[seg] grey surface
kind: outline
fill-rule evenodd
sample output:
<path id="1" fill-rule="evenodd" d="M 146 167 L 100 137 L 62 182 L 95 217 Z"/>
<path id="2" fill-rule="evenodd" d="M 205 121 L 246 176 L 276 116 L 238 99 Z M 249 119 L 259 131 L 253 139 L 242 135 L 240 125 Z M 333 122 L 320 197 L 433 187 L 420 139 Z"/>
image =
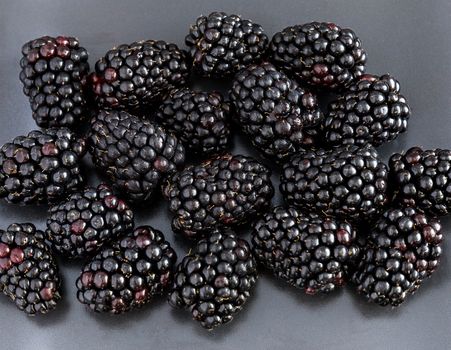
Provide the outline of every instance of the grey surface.
<path id="1" fill-rule="evenodd" d="M 262 24 L 269 35 L 289 25 L 315 20 L 328 20 L 354 29 L 361 38 L 369 56 L 368 71 L 376 73 L 390 72 L 398 78 L 413 110 L 409 131 L 393 143 L 382 148 L 385 158 L 392 152 L 417 144 L 427 147 L 451 147 L 450 133 L 451 43 L 449 38 L 451 6 L 448 0 L 434 1 L 283 1 L 219 0 L 199 1 L 97 1 L 87 0 L 65 1 L 16 1 L 0 0 L 0 144 L 35 127 L 27 100 L 20 89 L 18 60 L 22 43 L 39 36 L 63 34 L 77 36 L 90 53 L 91 64 L 113 45 L 141 39 L 164 39 L 181 45 L 190 23 L 201 13 L 206 14 L 217 9 L 240 14 Z M 44 317 L 26 318 L 5 296 L 0 298 L 0 350 L 38 349 L 226 349 L 449 349 L 451 345 L 451 258 L 451 245 L 446 241 L 441 266 L 435 275 L 402 308 L 391 310 L 368 304 L 348 287 L 328 297 L 312 297 L 290 288 L 266 274 L 260 278 L 252 298 L 233 323 L 209 333 L 190 320 L 188 312 L 172 310 L 161 298 L 142 310 L 117 317 L 92 314 L 76 301 L 74 282 L 80 268 L 80 263 L 62 264 L 64 279 L 64 299 L 56 310 Z M 179 240 L 175 241 L 170 229 L 170 219 L 164 203 L 152 204 L 138 211 L 138 224 L 150 224 L 163 231 L 181 256 L 189 247 Z M 44 229 L 45 208 L 22 208 L 0 203 L 0 225 L 3 229 L 11 222 L 30 221 Z M 234 151 L 255 154 L 236 137 Z M 451 230 L 451 220 L 443 220 L 445 231 Z M 203 86 L 214 87 L 212 82 Z M 273 203 L 281 202 L 278 196 Z"/>

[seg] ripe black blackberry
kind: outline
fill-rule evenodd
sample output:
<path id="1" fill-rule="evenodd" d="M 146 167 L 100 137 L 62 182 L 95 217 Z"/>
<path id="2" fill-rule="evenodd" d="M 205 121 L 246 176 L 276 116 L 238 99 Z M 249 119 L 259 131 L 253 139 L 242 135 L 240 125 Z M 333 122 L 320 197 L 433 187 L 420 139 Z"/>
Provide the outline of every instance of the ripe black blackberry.
<path id="1" fill-rule="evenodd" d="M 421 210 L 409 207 L 396 207 L 386 210 L 370 231 L 366 246 L 363 251 L 363 256 L 352 279 L 357 286 L 357 290 L 369 300 L 382 306 L 390 305 L 397 306 L 404 302 L 408 295 L 412 294 L 420 287 L 424 280 L 432 274 L 438 266 L 441 253 L 442 234 L 439 219 L 427 217 Z"/>
<path id="2" fill-rule="evenodd" d="M 172 289 L 168 299 L 170 305 L 179 308 L 189 309 L 194 319 L 200 322 L 203 327 L 209 330 L 226 323 L 232 320 L 235 314 L 241 311 L 244 304 L 250 296 L 250 292 L 257 280 L 257 264 L 248 243 L 232 234 L 227 234 L 214 230 L 210 236 L 198 242 L 196 246 L 184 258 L 177 268 Z"/>
<path id="3" fill-rule="evenodd" d="M 155 296 L 164 294 L 172 281 L 175 264 L 177 259 L 176 254 L 161 232 L 149 226 L 140 226 L 112 246 L 105 248 L 86 264 L 76 282 L 78 300 L 96 312 L 105 312 L 113 314 L 117 314 L 141 307 L 149 302 Z"/>
<path id="4" fill-rule="evenodd" d="M 172 135 L 168 133 L 159 126 L 123 111 L 101 111 L 92 121 L 89 136 L 89 148 L 96 166 L 106 172 L 116 189 L 120 191 L 124 197 L 135 202 L 148 200 L 163 178 L 183 165 L 185 158 L 184 146 Z"/>
<path id="5" fill-rule="evenodd" d="M 236 15 L 229 15 L 223 12 L 213 12 L 206 16 L 200 16 L 190 28 L 189 34 L 185 37 L 185 42 L 189 49 L 189 53 L 193 62 L 193 69 L 202 76 L 221 77 L 229 76 L 248 65 L 261 59 L 267 49 L 268 43 L 268 38 L 260 25 Z"/>
<path id="6" fill-rule="evenodd" d="M 387 194 L 387 184 L 388 172 L 387 167 L 380 159 L 375 149 L 370 146 L 360 147 L 353 145 L 347 145 L 328 150 L 321 149 L 305 151 L 293 156 L 283 167 L 280 188 L 284 198 L 288 203 L 307 210 L 311 210 L 329 215 L 334 215 L 353 221 L 370 220 L 381 211 L 388 201 Z"/>
<path id="7" fill-rule="evenodd" d="M 140 110 L 158 102 L 165 97 L 170 90 L 185 84 L 189 74 L 187 62 L 186 53 L 174 44 L 153 40 L 147 40 L 133 43 L 129 45 L 125 44 L 115 47 L 107 52 L 105 56 L 98 61 L 95 66 L 95 72 L 89 77 L 97 102 L 101 108 L 114 108 L 132 110 Z"/>
<path id="8" fill-rule="evenodd" d="M 217 92 L 203 92 L 193 91 L 188 88 L 183 88 L 173 92 L 167 99 L 162 102 L 156 114 L 156 120 L 164 126 L 168 131 L 173 133 L 183 142 L 186 149 L 198 154 L 209 155 L 223 151 L 229 143 L 230 131 L 228 117 L 229 119 L 230 109 L 229 104 L 225 102 L 221 94 Z"/>
<path id="9" fill-rule="evenodd" d="M 60 288 L 61 283 L 57 265 L 49 247 L 46 245 L 44 235 L 42 231 L 36 229 L 34 225 L 25 223 L 23 224 L 11 224 L 6 231 L 0 229 L 0 290 L 12 300 L 20 310 L 24 311 L 27 315 L 44 314 L 56 307 L 57 302 L 61 299 Z"/>
<path id="10" fill-rule="evenodd" d="M 396 153 L 392 155 L 389 162 L 390 172 L 390 176 L 393 182 L 397 199 L 401 202 L 407 205 L 420 208 L 432 215 L 442 216 L 448 214 L 451 210 L 451 150 L 443 149 L 424 150 L 419 147 L 412 147 L 404 153 Z"/>
<path id="11" fill-rule="evenodd" d="M 22 50 L 23 57 L 20 62 L 21 69 L 20 78 L 23 84 L 23 91 L 28 96 L 33 112 L 33 116 L 38 126 L 45 128 L 65 126 L 70 127 L 75 125 L 87 117 L 86 84 L 86 78 L 89 72 L 88 54 L 85 48 L 81 47 L 77 38 L 60 36 L 56 37 L 45 36 L 30 41 L 23 45 Z"/>
<path id="12" fill-rule="evenodd" d="M 0 150 L 0 197 L 11 203 L 27 204 L 46 203 L 55 203 L 68 194 L 77 190 L 84 182 L 84 177 L 81 173 L 80 162 L 86 151 L 85 140 L 79 139 L 68 128 L 51 128 L 43 131 L 36 130 L 32 131 L 26 136 L 17 136 L 10 142 L 4 144 Z"/>
<path id="13" fill-rule="evenodd" d="M 174 215 L 172 226 L 174 232 L 182 234 L 186 237 L 196 239 L 211 232 L 213 228 L 221 226 L 232 226 L 246 223 L 270 205 L 274 190 L 270 179 L 271 171 L 262 164 L 250 157 L 239 155 L 224 154 L 213 158 L 198 165 L 191 165 L 169 178 L 163 189 L 163 194 L 169 201 L 169 209 Z"/>
<path id="14" fill-rule="evenodd" d="M 269 46 L 269 57 L 274 63 L 292 74 L 308 85 L 320 88 L 335 90 L 345 87 L 364 73 L 367 57 L 360 40 L 352 30 L 342 28 L 333 23 L 317 22 L 313 22 L 305 24 L 287 27 L 282 31 L 275 34 L 272 39 Z"/>
<path id="15" fill-rule="evenodd" d="M 300 87 L 295 81 L 289 78 L 282 72 L 278 70 L 270 63 L 261 63 L 263 64 L 250 66 L 236 74 L 230 93 L 230 98 L 234 105 L 236 112 L 236 121 L 258 149 L 265 155 L 279 160 L 299 151 L 301 147 L 313 144 L 317 135 L 318 127 L 323 119 L 323 115 L 317 103 L 316 96 Z"/>
<path id="16" fill-rule="evenodd" d="M 329 293 L 344 284 L 348 263 L 352 262 L 359 256 L 359 248 L 354 242 L 356 235 L 355 229 L 349 224 L 330 217 L 324 217 L 311 213 L 304 214 L 293 207 L 276 207 L 255 224 L 252 236 L 253 250 L 256 259 L 264 266 L 272 271 L 274 275 L 284 280 L 289 284 L 302 289 L 308 294 Z"/>
<path id="17" fill-rule="evenodd" d="M 88 256 L 97 251 L 106 243 L 133 229 L 134 221 L 134 216 L 132 211 L 124 201 L 114 195 L 113 191 L 106 184 L 101 184 L 97 188 L 91 187 L 87 187 L 82 191 L 74 193 L 60 203 L 50 208 L 47 223 L 46 237 L 55 250 L 67 258 L 82 258 Z"/>

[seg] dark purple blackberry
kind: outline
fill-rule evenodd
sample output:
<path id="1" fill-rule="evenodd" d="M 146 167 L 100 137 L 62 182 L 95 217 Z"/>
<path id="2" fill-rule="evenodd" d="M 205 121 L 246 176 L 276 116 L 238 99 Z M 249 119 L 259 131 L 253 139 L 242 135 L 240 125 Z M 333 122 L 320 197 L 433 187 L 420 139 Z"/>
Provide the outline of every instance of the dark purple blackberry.
<path id="1" fill-rule="evenodd" d="M 60 288 L 61 283 L 57 265 L 49 247 L 46 245 L 43 232 L 35 228 L 32 224 L 25 223 L 23 224 L 11 224 L 6 231 L 0 229 L 0 290 L 14 302 L 18 308 L 29 315 L 44 314 L 56 307 L 57 302 L 61 299 Z"/>
<path id="2" fill-rule="evenodd" d="M 163 178 L 183 165 L 185 158 L 184 146 L 172 135 L 168 133 L 159 126 L 122 111 L 101 112 L 92 121 L 89 136 L 89 146 L 95 165 L 107 174 L 115 187 L 125 197 L 131 201 L 139 202 L 149 199 Z"/>
<path id="3" fill-rule="evenodd" d="M 36 130 L 32 131 L 26 136 L 17 136 L 10 142 L 4 144 L 0 150 L 0 197 L 11 203 L 27 204 L 46 203 L 55 203 L 68 194 L 77 190 L 84 182 L 84 177 L 81 173 L 80 162 L 86 151 L 85 140 L 77 138 L 68 128 L 51 128 L 43 131 Z"/>
<path id="4" fill-rule="evenodd" d="M 323 115 L 317 103 L 316 96 L 305 90 L 270 63 L 261 63 L 263 64 L 250 66 L 236 74 L 230 93 L 230 98 L 236 110 L 236 121 L 258 149 L 265 155 L 272 158 L 281 159 L 285 158 L 291 154 L 298 152 L 300 148 L 314 143 L 319 125 L 322 121 Z"/>
<path id="5" fill-rule="evenodd" d="M 225 102 L 221 94 L 217 92 L 203 92 L 193 91 L 187 88 L 182 88 L 172 93 L 170 97 L 163 101 L 156 113 L 156 121 L 161 124 L 170 132 L 175 134 L 188 150 L 198 154 L 209 155 L 223 151 L 229 143 L 230 131 L 228 118 L 230 113 L 229 103 Z"/>
<path id="6" fill-rule="evenodd" d="M 359 256 L 359 248 L 354 242 L 356 235 L 355 229 L 349 224 L 330 217 L 324 217 L 311 213 L 304 214 L 293 207 L 276 207 L 255 224 L 252 236 L 253 250 L 256 259 L 264 266 L 272 271 L 274 275 L 284 280 L 291 285 L 302 289 L 308 294 L 329 293 L 344 284 L 348 263 L 352 262 Z"/>
<path id="7" fill-rule="evenodd" d="M 170 90 L 185 84 L 189 74 L 185 51 L 181 50 L 174 44 L 153 40 L 133 42 L 129 45 L 125 44 L 115 47 L 107 52 L 105 56 L 98 61 L 95 66 L 95 73 L 89 78 L 98 104 L 103 108 L 114 108 L 132 110 L 139 110 L 156 103 L 165 97 Z"/>
<path id="8" fill-rule="evenodd" d="M 199 321 L 203 327 L 209 330 L 231 321 L 235 315 L 242 309 L 244 304 L 250 296 L 250 292 L 257 280 L 257 265 L 247 241 L 237 238 L 234 234 L 227 234 L 214 230 L 209 237 L 200 241 L 184 258 L 177 268 L 172 289 L 168 299 L 171 306 L 179 308 L 189 309 L 194 320 Z"/>
<path id="9" fill-rule="evenodd" d="M 132 211 L 124 201 L 117 197 L 107 185 L 101 184 L 97 188 L 91 187 L 86 187 L 83 191 L 74 193 L 57 205 L 50 208 L 47 223 L 46 237 L 54 249 L 65 257 L 70 258 L 80 258 L 88 256 L 100 249 L 104 243 L 111 241 L 134 228 L 134 216 Z"/>
<path id="10" fill-rule="evenodd" d="M 292 157 L 283 167 L 280 189 L 284 198 L 288 203 L 307 210 L 311 210 L 329 215 L 337 216 L 354 221 L 371 220 L 381 211 L 387 202 L 388 172 L 387 167 L 380 159 L 375 149 L 369 145 L 362 148 L 353 145 L 347 145 L 328 150 L 321 149 L 302 152 Z"/>
<path id="11" fill-rule="evenodd" d="M 163 295 L 172 282 L 173 272 L 177 258 L 176 254 L 161 232 L 149 226 L 140 226 L 113 245 L 105 248 L 86 264 L 76 282 L 78 300 L 96 312 L 105 312 L 113 314 L 118 314 L 139 308 L 150 302 L 154 296 Z"/>
<path id="12" fill-rule="evenodd" d="M 344 29 L 333 23 L 310 22 L 306 24 L 287 27 L 282 31 L 275 34 L 272 39 L 269 46 L 269 56 L 274 63 L 294 75 L 302 82 L 315 87 L 333 90 L 340 89 L 347 86 L 353 81 L 364 73 L 367 56 L 361 45 L 361 41 L 351 29 Z"/>
<path id="13" fill-rule="evenodd" d="M 86 96 L 86 78 L 89 73 L 88 54 L 85 48 L 79 46 L 78 38 L 61 36 L 55 37 L 46 36 L 30 41 L 23 45 L 22 50 L 23 57 L 20 62 L 21 69 L 20 78 L 23 84 L 23 91 L 28 96 L 33 112 L 33 116 L 38 126 L 45 128 L 65 126 L 70 127 L 77 124 L 88 116 Z"/>
<path id="14" fill-rule="evenodd" d="M 213 228 L 221 226 L 232 226 L 247 223 L 269 205 L 274 192 L 270 177 L 270 170 L 249 156 L 225 154 L 206 161 L 198 165 L 192 165 L 175 174 L 168 179 L 163 190 L 164 195 L 169 201 L 169 209 L 174 215 L 172 226 L 174 232 L 182 234 L 186 237 L 196 239 L 204 235 L 209 235 Z"/>
<path id="15" fill-rule="evenodd" d="M 223 12 L 213 12 L 206 16 L 200 16 L 190 28 L 189 34 L 185 37 L 185 42 L 189 49 L 189 53 L 193 62 L 193 67 L 196 72 L 203 76 L 220 77 L 224 77 L 232 75 L 240 69 L 261 59 L 267 49 L 268 43 L 268 38 L 260 25 L 236 15 L 229 15 Z"/>
<path id="16" fill-rule="evenodd" d="M 359 292 L 365 296 L 368 300 L 383 306 L 389 305 L 398 306 L 403 303 L 408 295 L 412 294 L 420 287 L 424 280 L 432 274 L 438 266 L 441 253 L 442 234 L 439 220 L 434 218 L 428 218 L 421 210 L 408 207 L 389 208 L 380 218 L 371 230 L 365 247 L 363 251 L 363 257 L 359 264 L 353 278 Z"/>

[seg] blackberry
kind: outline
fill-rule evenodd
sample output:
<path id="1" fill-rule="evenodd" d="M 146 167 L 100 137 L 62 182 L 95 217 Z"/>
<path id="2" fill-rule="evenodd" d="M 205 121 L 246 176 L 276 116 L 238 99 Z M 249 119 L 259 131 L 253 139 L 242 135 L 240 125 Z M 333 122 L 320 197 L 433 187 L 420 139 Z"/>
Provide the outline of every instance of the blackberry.
<path id="1" fill-rule="evenodd" d="M 189 166 L 169 178 L 163 189 L 163 193 L 169 202 L 169 209 L 174 215 L 172 222 L 173 231 L 187 237 L 196 239 L 206 234 L 210 234 L 212 229 L 219 226 L 229 226 L 247 223 L 262 210 L 269 206 L 274 191 L 270 177 L 270 170 L 262 164 L 250 157 L 239 155 L 224 154 L 213 158 L 198 165 Z"/>
<path id="2" fill-rule="evenodd" d="M 202 76 L 221 77 L 229 76 L 248 65 L 261 59 L 265 52 L 268 46 L 268 38 L 260 25 L 236 15 L 229 15 L 223 12 L 213 12 L 206 16 L 201 16 L 197 18 L 195 23 L 190 28 L 189 34 L 185 37 L 185 42 L 189 49 L 189 54 L 193 62 L 193 69 Z"/>
<path id="3" fill-rule="evenodd" d="M 36 130 L 32 131 L 26 136 L 17 136 L 10 142 L 4 144 L 0 150 L 0 197 L 11 203 L 27 204 L 46 203 L 54 203 L 66 195 L 75 191 L 84 183 L 84 177 L 81 172 L 80 161 L 86 151 L 85 140 L 77 138 L 68 128 L 50 128 L 42 131 Z"/>
<path id="4" fill-rule="evenodd" d="M 107 185 L 101 184 L 97 188 L 87 187 L 82 191 L 74 193 L 57 205 L 50 208 L 47 223 L 46 237 L 56 251 L 68 258 L 80 258 L 88 256 L 95 252 L 105 243 L 112 240 L 133 228 L 134 220 L 134 216 L 132 211 L 124 201 L 117 197 Z"/>
<path id="5" fill-rule="evenodd" d="M 396 207 L 386 210 L 370 231 L 367 244 L 363 252 L 363 256 L 353 277 L 353 281 L 357 286 L 357 290 L 365 296 L 368 300 L 383 306 L 389 305 L 397 306 L 404 302 L 408 295 L 412 294 L 420 287 L 424 280 L 432 274 L 438 266 L 441 253 L 442 236 L 440 223 L 438 219 L 427 217 L 421 210 L 409 207 Z"/>
<path id="6" fill-rule="evenodd" d="M 173 287 L 168 299 L 171 306 L 179 308 L 189 309 L 192 314 L 194 320 L 199 321 L 204 328 L 211 329 L 231 321 L 235 315 L 240 311 L 250 295 L 251 290 L 257 281 L 257 265 L 250 248 L 246 241 L 237 237 L 233 234 L 225 234 L 215 229 L 210 236 L 200 241 L 183 259 L 177 268 L 174 279 Z"/>
<path id="7" fill-rule="evenodd" d="M 292 157 L 283 167 L 280 189 L 284 198 L 288 203 L 304 209 L 341 217 L 354 221 L 363 220 L 370 220 L 381 211 L 388 200 L 387 196 L 388 174 L 387 166 L 381 161 L 375 149 L 370 146 L 361 148 L 354 145 L 347 145 L 328 150 L 321 149 L 306 151 Z"/>
<path id="8" fill-rule="evenodd" d="M 23 45 L 22 52 L 20 79 L 23 84 L 23 92 L 28 96 L 33 113 L 33 117 L 38 126 L 45 128 L 66 126 L 71 127 L 77 124 L 87 116 L 86 84 L 86 78 L 89 73 L 88 53 L 85 48 L 81 47 L 77 38 L 60 36 L 56 37 L 45 36 L 30 41 Z"/>
<path id="9" fill-rule="evenodd" d="M 187 88 L 183 88 L 176 91 L 161 104 L 156 114 L 156 120 L 160 123 L 170 132 L 174 133 L 184 144 L 187 149 L 195 153 L 202 154 L 213 154 L 224 150 L 229 143 L 230 131 L 228 120 L 230 112 L 229 104 L 223 100 L 222 94 L 215 92 L 201 92 L 193 91 Z"/>
<path id="10" fill-rule="evenodd" d="M 76 282 L 78 300 L 96 312 L 104 312 L 114 314 L 118 314 L 139 308 L 150 302 L 154 296 L 162 295 L 171 284 L 176 260 L 176 254 L 161 232 L 149 226 L 140 226 L 112 246 L 106 247 L 84 266 L 80 275 Z"/>
<path id="11" fill-rule="evenodd" d="M 57 303 L 61 299 L 60 288 L 61 283 L 57 265 L 49 247 L 46 245 L 43 232 L 36 229 L 34 225 L 27 223 L 22 224 L 11 224 L 6 231 L 0 229 L 0 290 L 14 302 L 18 308 L 29 315 L 44 314 L 55 308 Z"/>
<path id="12" fill-rule="evenodd" d="M 444 149 L 424 150 L 419 147 L 412 147 L 404 153 L 396 153 L 392 155 L 389 162 L 390 170 L 390 176 L 394 185 L 396 196 L 400 201 L 407 205 L 420 208 L 432 215 L 437 216 L 447 215 L 451 210 L 451 150 Z"/>
<path id="13" fill-rule="evenodd" d="M 264 266 L 272 271 L 274 275 L 284 280 L 291 285 L 303 289 L 307 294 L 328 293 L 344 284 L 348 264 L 356 259 L 359 254 L 359 248 L 354 242 L 356 235 L 355 229 L 349 224 L 330 217 L 324 217 L 311 213 L 304 214 L 293 207 L 276 207 L 255 224 L 252 236 L 253 250 L 256 259 Z"/>
<path id="14" fill-rule="evenodd" d="M 318 127 L 322 121 L 323 115 L 317 103 L 316 96 L 300 87 L 297 83 L 286 76 L 283 72 L 279 71 L 270 63 L 263 63 L 259 65 L 252 65 L 241 71 L 235 76 L 230 94 L 230 98 L 236 110 L 236 120 L 245 133 L 249 136 L 253 144 L 265 155 L 279 160 L 285 158 L 289 155 L 298 152 L 301 147 L 313 144 L 317 135 Z"/>
<path id="15" fill-rule="evenodd" d="M 125 44 L 115 47 L 107 52 L 105 56 L 95 63 L 95 72 L 89 77 L 98 105 L 103 108 L 115 108 L 133 110 L 140 110 L 156 103 L 163 99 L 170 90 L 186 83 L 189 74 L 186 53 L 174 44 L 153 40 L 135 42 L 129 45 Z"/>
<path id="16" fill-rule="evenodd" d="M 269 56 L 272 62 L 295 76 L 302 82 L 314 87 L 336 90 L 344 88 L 364 73 L 367 56 L 360 40 L 352 30 L 342 28 L 333 23 L 317 22 L 313 22 L 305 24 L 287 27 L 273 36 L 269 46 Z"/>
<path id="17" fill-rule="evenodd" d="M 185 157 L 184 147 L 173 135 L 168 133 L 160 127 L 146 120 L 143 120 L 124 111 L 102 111 L 92 121 L 89 136 L 90 151 L 96 166 L 106 172 L 116 189 L 132 202 L 148 200 L 163 178 L 183 165 Z"/>

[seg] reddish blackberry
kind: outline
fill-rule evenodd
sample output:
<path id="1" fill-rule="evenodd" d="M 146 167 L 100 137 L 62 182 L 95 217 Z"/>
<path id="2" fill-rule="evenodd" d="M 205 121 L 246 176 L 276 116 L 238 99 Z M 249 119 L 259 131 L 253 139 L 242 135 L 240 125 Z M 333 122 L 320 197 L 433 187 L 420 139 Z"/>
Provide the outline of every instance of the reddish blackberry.
<path id="1" fill-rule="evenodd" d="M 229 76 L 248 65 L 261 59 L 267 49 L 268 43 L 268 38 L 260 25 L 236 15 L 229 15 L 223 12 L 213 12 L 207 16 L 201 16 L 197 18 L 196 23 L 191 26 L 189 33 L 185 38 L 185 42 L 189 49 L 189 53 L 193 62 L 193 67 L 196 72 L 203 76 L 222 77 Z"/>
<path id="2" fill-rule="evenodd" d="M 55 250 L 67 258 L 78 258 L 88 256 L 95 252 L 105 243 L 114 239 L 133 228 L 133 212 L 124 201 L 118 198 L 107 185 L 101 184 L 97 188 L 87 187 L 82 192 L 76 192 L 60 203 L 50 208 L 47 223 L 46 237 L 50 242 Z"/>
<path id="3" fill-rule="evenodd" d="M 440 220 L 433 218 L 428 218 L 421 210 L 408 207 L 387 209 L 370 231 L 367 244 L 363 252 L 363 257 L 358 266 L 353 278 L 359 292 L 363 294 L 368 300 L 383 306 L 389 305 L 398 306 L 405 300 L 408 295 L 412 294 L 420 287 L 424 280 L 432 274 L 438 266 L 441 253 L 441 246 L 442 238 Z"/>
<path id="4" fill-rule="evenodd" d="M 45 128 L 49 127 L 64 126 L 70 127 L 78 123 L 87 116 L 87 103 L 85 93 L 86 76 L 89 72 L 88 54 L 85 48 L 81 47 L 77 38 L 60 36 L 56 37 L 46 36 L 30 41 L 23 45 L 22 50 L 23 57 L 20 62 L 21 69 L 20 78 L 23 84 L 23 91 L 28 96 L 33 112 L 33 116 L 38 126 Z"/>
<path id="5" fill-rule="evenodd" d="M 360 148 L 354 145 L 347 145 L 328 150 L 321 149 L 302 152 L 292 157 L 283 167 L 280 189 L 286 201 L 290 204 L 306 209 L 330 215 L 335 215 L 351 220 L 370 220 L 381 211 L 388 201 L 387 194 L 387 182 L 388 174 L 387 167 L 380 159 L 375 149 L 370 146 Z"/>
<path id="6" fill-rule="evenodd" d="M 0 229 L 0 290 L 12 300 L 19 309 L 30 315 L 34 315 L 39 313 L 44 314 L 56 307 L 57 302 L 61 299 L 60 288 L 61 283 L 56 262 L 45 242 L 43 232 L 35 228 L 32 224 L 25 223 L 23 224 L 11 224 L 6 231 Z"/>
<path id="7" fill-rule="evenodd" d="M 230 94 L 230 98 L 236 109 L 236 120 L 243 130 L 250 138 L 253 143 L 264 155 L 281 160 L 291 154 L 298 152 L 301 147 L 312 144 L 317 133 L 318 127 L 323 118 L 315 96 L 303 89 L 299 85 L 269 63 L 263 63 L 259 65 L 252 65 L 241 71 L 235 76 Z"/>
<path id="8" fill-rule="evenodd" d="M 162 178 L 174 171 L 184 163 L 185 156 L 184 147 L 173 135 L 168 133 L 160 127 L 150 122 L 129 114 L 123 111 L 102 111 L 92 120 L 89 138 L 90 151 L 96 166 L 105 171 L 113 183 L 115 188 L 131 201 L 143 201 L 149 199 L 160 182 Z"/>
<path id="9" fill-rule="evenodd" d="M 199 321 L 204 328 L 211 329 L 231 321 L 236 313 L 240 311 L 250 295 L 251 290 L 257 281 L 257 265 L 248 243 L 232 234 L 227 234 L 214 230 L 209 237 L 200 241 L 184 258 L 177 268 L 174 280 L 172 291 L 169 295 L 168 301 L 173 307 L 189 309 L 192 314 L 194 320 Z"/>
<path id="10" fill-rule="evenodd" d="M 330 217 L 323 217 L 313 213 L 304 214 L 293 207 L 276 207 L 255 224 L 252 238 L 254 255 L 259 262 L 272 271 L 274 275 L 294 286 L 303 289 L 307 294 L 326 293 L 332 292 L 337 287 L 343 285 L 348 263 L 354 261 L 358 256 L 360 248 L 354 243 L 356 232 L 349 223 L 339 221 Z"/>
<path id="11" fill-rule="evenodd" d="M 51 128 L 43 131 L 36 130 L 32 131 L 26 136 L 18 136 L 11 141 L 3 145 L 0 150 L 0 197 L 11 203 L 29 204 L 42 203 L 54 203 L 66 195 L 75 191 L 84 183 L 84 177 L 81 173 L 80 162 L 86 151 L 85 141 L 77 138 L 68 128 Z"/>
<path id="12" fill-rule="evenodd" d="M 163 190 L 165 196 L 169 201 L 169 207 L 174 216 L 172 223 L 173 231 L 189 238 L 198 238 L 205 234 L 209 234 L 213 228 L 220 226 L 229 226 L 247 223 L 262 210 L 269 206 L 274 192 L 270 177 L 270 170 L 249 156 L 225 154 L 206 161 L 198 165 L 191 165 L 169 178 Z"/>
<path id="13" fill-rule="evenodd" d="M 154 296 L 164 294 L 172 281 L 175 264 L 177 259 L 176 254 L 161 232 L 149 226 L 140 226 L 113 245 L 105 248 L 86 264 L 76 282 L 78 300 L 96 312 L 105 312 L 117 314 L 141 307 L 150 302 Z"/>
<path id="14" fill-rule="evenodd" d="M 311 22 L 306 24 L 287 27 L 282 31 L 275 34 L 272 39 L 269 46 L 269 56 L 274 63 L 299 78 L 299 80 L 311 86 L 333 90 L 340 89 L 348 85 L 365 72 L 366 53 L 362 48 L 361 42 L 352 29 L 344 29 L 332 23 Z"/>
<path id="15" fill-rule="evenodd" d="M 163 41 L 148 40 L 133 43 L 129 45 L 123 44 L 108 51 L 105 56 L 98 61 L 95 66 L 95 73 L 89 78 L 99 106 L 105 108 L 116 108 L 132 110 L 138 110 L 160 101 L 172 89 L 183 85 L 189 76 L 185 52 L 179 49 L 175 44 L 167 43 Z"/>
<path id="16" fill-rule="evenodd" d="M 156 114 L 156 120 L 160 123 L 170 132 L 174 133 L 184 144 L 187 149 L 199 154 L 213 154 L 224 150 L 229 142 L 230 132 L 228 120 L 230 112 L 229 104 L 224 101 L 222 95 L 217 92 L 203 92 L 193 91 L 187 88 L 182 88 L 172 93 L 160 106 Z"/>

